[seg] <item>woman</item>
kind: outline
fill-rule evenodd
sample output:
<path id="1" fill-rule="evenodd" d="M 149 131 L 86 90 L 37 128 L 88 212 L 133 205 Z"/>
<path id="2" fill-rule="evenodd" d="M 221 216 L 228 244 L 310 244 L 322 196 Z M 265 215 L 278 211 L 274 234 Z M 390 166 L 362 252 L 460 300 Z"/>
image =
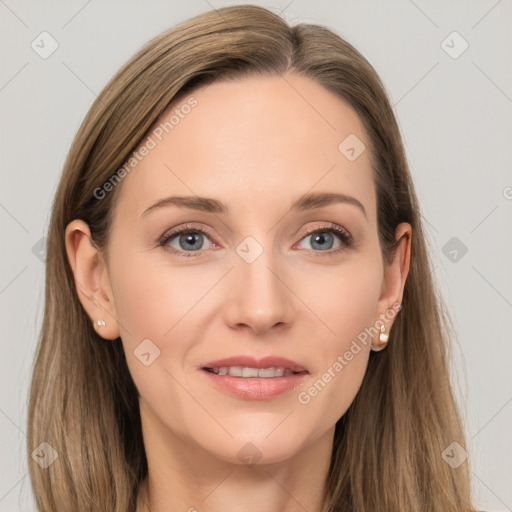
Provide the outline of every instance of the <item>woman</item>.
<path id="1" fill-rule="evenodd" d="M 291 27 L 270 11 L 254 6 L 237 6 L 204 13 L 150 40 L 114 77 L 95 101 L 72 144 L 55 199 L 48 238 L 46 304 L 30 395 L 28 435 L 31 480 L 39 510 L 165 511 L 169 510 L 366 511 L 472 511 L 463 433 L 450 386 L 446 359 L 448 324 L 432 281 L 419 209 L 397 124 L 383 86 L 374 69 L 356 49 L 326 28 L 304 24 Z"/>

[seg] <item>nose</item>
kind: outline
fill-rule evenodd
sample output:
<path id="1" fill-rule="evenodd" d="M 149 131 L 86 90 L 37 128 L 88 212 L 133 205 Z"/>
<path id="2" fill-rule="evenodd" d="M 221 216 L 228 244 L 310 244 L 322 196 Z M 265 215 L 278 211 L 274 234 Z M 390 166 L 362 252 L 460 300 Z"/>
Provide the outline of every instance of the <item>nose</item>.
<path id="1" fill-rule="evenodd" d="M 240 331 L 251 331 L 255 335 L 261 335 L 274 328 L 280 331 L 291 326 L 294 313 L 294 297 L 287 285 L 285 277 L 277 268 L 269 252 L 264 251 L 254 262 L 248 263 L 241 259 L 235 262 L 235 267 L 230 274 L 227 292 L 227 300 L 224 307 L 224 320 L 230 328 Z"/>

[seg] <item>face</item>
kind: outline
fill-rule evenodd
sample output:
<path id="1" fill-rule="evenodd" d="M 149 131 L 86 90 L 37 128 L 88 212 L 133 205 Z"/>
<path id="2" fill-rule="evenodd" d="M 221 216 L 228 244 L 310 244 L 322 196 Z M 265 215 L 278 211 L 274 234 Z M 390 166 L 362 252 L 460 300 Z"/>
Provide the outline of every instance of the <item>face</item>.
<path id="1" fill-rule="evenodd" d="M 354 399 L 366 370 L 371 345 L 360 343 L 357 353 L 352 342 L 400 297 L 400 286 L 388 286 L 377 234 L 376 197 L 368 149 L 352 160 L 338 147 L 350 134 L 369 147 L 369 141 L 357 114 L 344 102 L 311 79 L 289 74 L 282 77 L 262 77 L 215 83 L 190 93 L 197 103 L 167 132 L 159 130 L 155 146 L 123 180 L 116 205 L 108 251 L 108 285 L 130 372 L 139 391 L 142 420 L 172 439 L 178 439 L 226 461 L 240 463 L 240 449 L 252 442 L 262 462 L 284 461 L 330 432 Z M 339 194 L 351 198 L 346 201 L 306 200 L 309 194 Z M 186 97 L 167 111 L 164 120 L 188 101 Z M 165 201 L 172 196 L 195 199 L 195 205 L 178 199 Z M 255 374 L 253 370 L 239 368 L 281 368 Z M 350 361 L 342 355 L 352 351 Z"/>

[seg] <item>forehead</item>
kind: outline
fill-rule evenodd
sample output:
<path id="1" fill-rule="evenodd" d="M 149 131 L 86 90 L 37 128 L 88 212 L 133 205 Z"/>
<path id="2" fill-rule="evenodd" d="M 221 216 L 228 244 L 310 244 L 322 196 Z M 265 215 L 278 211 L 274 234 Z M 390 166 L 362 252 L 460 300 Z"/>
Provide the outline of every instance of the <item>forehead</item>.
<path id="1" fill-rule="evenodd" d="M 346 102 L 311 79 L 293 73 L 282 76 L 249 77 L 234 81 L 222 81 L 197 89 L 170 106 L 149 134 L 152 147 L 124 179 L 117 207 L 122 215 L 136 220 L 146 208 L 156 201 L 170 195 L 194 195 L 215 197 L 229 204 L 235 213 L 248 213 L 263 209 L 279 211 L 290 206 L 294 199 L 307 192 L 323 191 L 343 193 L 354 196 L 364 205 L 371 220 L 375 214 L 375 199 L 367 135 L 357 114 Z M 347 144 L 359 151 L 366 147 L 355 160 L 346 157 Z M 149 140 L 145 139 L 139 149 Z"/>

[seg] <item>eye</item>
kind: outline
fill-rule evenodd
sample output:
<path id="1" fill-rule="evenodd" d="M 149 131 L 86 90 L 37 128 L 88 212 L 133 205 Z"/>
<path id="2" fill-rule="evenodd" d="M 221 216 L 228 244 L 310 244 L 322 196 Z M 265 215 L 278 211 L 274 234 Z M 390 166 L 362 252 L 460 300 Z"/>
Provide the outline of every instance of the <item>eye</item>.
<path id="1" fill-rule="evenodd" d="M 341 227 L 334 225 L 327 225 L 325 226 L 315 227 L 308 230 L 306 236 L 301 240 L 311 240 L 310 244 L 310 248 L 306 247 L 306 249 L 316 252 L 329 252 L 329 254 L 348 248 L 352 246 L 352 239 L 350 234 Z M 337 237 L 339 245 L 333 249 L 333 246 L 336 242 Z"/>
<path id="2" fill-rule="evenodd" d="M 172 252 L 179 253 L 186 257 L 194 257 L 198 254 L 192 254 L 201 252 L 201 249 L 207 248 L 204 240 L 209 240 L 207 233 L 202 229 L 187 225 L 180 228 L 177 228 L 165 234 L 161 240 L 160 245 L 170 249 Z"/>

